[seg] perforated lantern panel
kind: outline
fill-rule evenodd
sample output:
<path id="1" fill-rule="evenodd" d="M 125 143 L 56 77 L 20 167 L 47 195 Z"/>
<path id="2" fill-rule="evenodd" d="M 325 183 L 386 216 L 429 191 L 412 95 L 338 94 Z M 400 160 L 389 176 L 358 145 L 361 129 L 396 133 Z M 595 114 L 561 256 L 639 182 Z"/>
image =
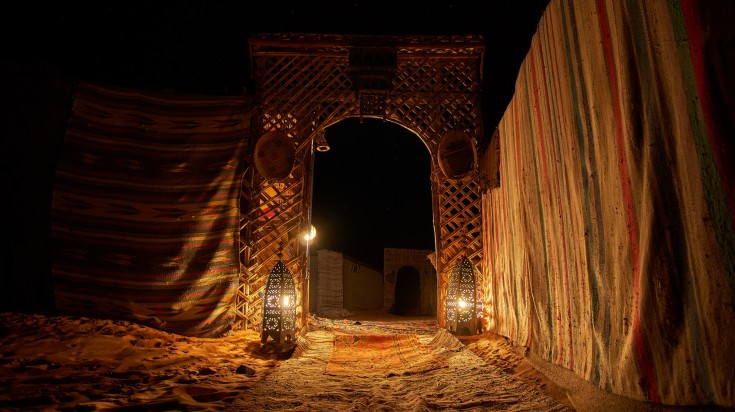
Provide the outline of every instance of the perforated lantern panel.
<path id="1" fill-rule="evenodd" d="M 470 260 L 464 256 L 455 266 L 451 273 L 447 290 L 446 305 L 446 326 L 450 331 L 462 334 L 475 334 L 478 330 L 477 326 L 478 316 L 482 309 L 482 302 L 480 298 L 478 285 L 474 267 Z"/>
<path id="2" fill-rule="evenodd" d="M 269 336 L 276 342 L 280 342 L 284 339 L 290 339 L 294 338 L 296 310 L 296 294 L 292 275 L 285 265 L 282 260 L 279 260 L 269 274 L 263 301 L 263 319 L 261 337 L 262 342 L 265 342 Z"/>
<path id="3" fill-rule="evenodd" d="M 432 186 L 436 247 L 435 264 L 438 275 L 438 309 L 443 312 L 450 269 L 463 250 L 474 264 L 479 264 L 482 247 L 480 213 L 481 194 L 476 171 L 470 167 L 460 178 L 447 176 L 439 167 L 438 154 L 441 137 L 453 130 L 469 135 L 474 146 L 483 136 L 480 96 L 484 41 L 481 36 L 351 36 L 320 34 L 262 34 L 249 38 L 259 112 L 253 127 L 252 142 L 267 133 L 278 131 L 290 137 L 295 147 L 295 164 L 287 178 L 276 182 L 263 176 L 252 165 L 245 171 L 242 188 L 241 262 L 242 267 L 237 307 L 240 327 L 257 329 L 261 320 L 259 294 L 265 286 L 266 268 L 275 263 L 279 242 L 285 245 L 285 265 L 294 275 L 297 296 L 302 304 L 296 311 L 296 333 L 305 326 L 308 303 L 308 248 L 299 242 L 300 234 L 310 227 L 311 188 L 313 175 L 314 139 L 320 131 L 346 118 L 378 118 L 398 124 L 414 132 L 425 144 L 432 156 Z M 464 242 L 463 232 L 467 232 L 470 242 Z M 438 313 L 440 323 L 444 322 L 444 313 Z"/>

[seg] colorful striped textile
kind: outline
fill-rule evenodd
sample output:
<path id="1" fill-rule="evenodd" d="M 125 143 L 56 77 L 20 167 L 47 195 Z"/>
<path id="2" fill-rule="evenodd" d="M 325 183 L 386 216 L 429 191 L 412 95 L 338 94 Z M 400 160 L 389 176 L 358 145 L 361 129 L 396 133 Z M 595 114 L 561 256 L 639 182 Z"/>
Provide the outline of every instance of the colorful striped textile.
<path id="1" fill-rule="evenodd" d="M 79 84 L 56 172 L 52 211 L 53 268 L 52 273 L 57 309 L 68 312 L 127 319 L 166 331 L 192 336 L 213 337 L 221 335 L 229 329 L 235 317 L 234 307 L 239 273 L 239 222 L 238 199 L 244 148 L 254 107 L 248 97 L 207 97 L 136 91 L 90 84 Z"/>
<path id="2" fill-rule="evenodd" d="M 732 361 L 735 344 L 735 217 L 733 144 L 735 111 L 733 88 L 732 22 L 735 17 L 732 2 L 681 0 L 552 0 L 543 16 L 517 79 L 515 94 L 498 126 L 500 186 L 483 193 L 485 321 L 489 329 L 528 347 L 544 359 L 571 370 L 606 391 L 634 399 L 669 404 L 735 406 L 735 368 Z M 489 155 L 481 161 L 493 163 Z"/>

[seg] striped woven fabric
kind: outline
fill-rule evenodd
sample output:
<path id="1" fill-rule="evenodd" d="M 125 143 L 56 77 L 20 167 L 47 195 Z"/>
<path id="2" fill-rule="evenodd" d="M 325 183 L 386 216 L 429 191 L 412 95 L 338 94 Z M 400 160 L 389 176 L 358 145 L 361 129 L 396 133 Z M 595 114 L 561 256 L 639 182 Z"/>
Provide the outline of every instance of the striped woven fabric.
<path id="1" fill-rule="evenodd" d="M 239 271 L 238 242 L 239 215 L 238 198 L 242 158 L 253 106 L 246 97 L 209 97 L 143 92 L 81 83 L 77 92 L 57 169 L 53 199 L 53 280 L 57 309 L 68 312 L 128 319 L 163 330 L 186 335 L 212 337 L 220 335 L 229 329 L 234 319 L 234 307 Z"/>
<path id="2" fill-rule="evenodd" d="M 733 57 L 731 49 L 733 11 L 731 2 L 680 0 L 552 0 L 541 20 L 517 79 L 515 94 L 498 127 L 500 185 L 483 196 L 486 282 L 483 286 L 488 328 L 530 347 L 534 353 L 577 374 L 605 390 L 634 399 L 671 404 L 716 404 L 735 407 L 735 371 L 731 361 L 735 338 L 735 235 L 734 164 L 727 156 L 733 154 Z M 488 155 L 482 162 L 494 163 Z"/>

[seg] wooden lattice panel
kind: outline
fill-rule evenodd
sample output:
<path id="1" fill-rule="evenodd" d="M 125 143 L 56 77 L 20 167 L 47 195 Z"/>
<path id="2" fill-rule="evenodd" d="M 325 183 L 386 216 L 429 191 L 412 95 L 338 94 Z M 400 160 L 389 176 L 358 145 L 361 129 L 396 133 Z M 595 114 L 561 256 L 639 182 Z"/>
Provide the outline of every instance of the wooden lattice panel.
<path id="1" fill-rule="evenodd" d="M 432 156 L 432 183 L 436 245 L 436 268 L 439 275 L 439 308 L 443 307 L 448 272 L 463 251 L 476 264 L 483 246 L 480 234 L 480 189 L 476 183 L 476 173 L 461 180 L 449 180 L 439 169 L 437 157 L 440 138 L 450 130 L 460 130 L 473 136 L 475 146 L 483 134 L 480 101 L 480 89 L 484 43 L 479 36 L 360 36 L 269 34 L 250 38 L 251 53 L 259 114 L 254 129 L 254 141 L 261 135 L 276 129 L 292 137 L 298 161 L 287 181 L 274 182 L 263 179 L 253 167 L 245 171 L 242 194 L 243 218 L 241 228 L 241 256 L 243 267 L 237 307 L 241 327 L 259 330 L 262 314 L 262 293 L 269 268 L 274 264 L 279 243 L 285 245 L 284 254 L 290 258 L 285 264 L 294 276 L 300 308 L 297 329 L 304 328 L 306 319 L 308 263 L 306 249 L 299 241 L 299 234 L 310 227 L 311 181 L 313 177 L 314 140 L 318 132 L 344 119 L 352 117 L 375 117 L 396 123 L 416 133 L 424 141 Z M 396 57 L 391 66 L 375 72 L 389 73 L 393 76 L 387 90 L 358 90 L 354 81 L 360 68 L 350 67 L 350 52 L 355 58 L 355 50 L 370 50 L 391 51 Z"/>
<path id="2" fill-rule="evenodd" d="M 442 269 L 439 273 L 438 283 L 440 304 L 438 308 L 440 321 L 445 320 L 445 301 L 452 269 L 461 258 L 463 253 L 467 253 L 467 257 L 477 268 L 481 263 L 482 246 L 481 201 L 480 189 L 474 178 L 457 181 L 443 180 L 434 194 L 439 198 L 440 220 L 441 224 L 438 230 L 440 235 L 441 253 L 437 254 L 438 258 L 437 267 Z"/>
<path id="3" fill-rule="evenodd" d="M 278 252 L 283 248 L 283 260 L 286 267 L 293 275 L 296 285 L 303 281 L 304 247 L 301 243 L 299 234 L 306 229 L 304 208 L 303 172 L 305 168 L 298 161 L 289 178 L 276 182 L 261 178 L 253 166 L 246 171 L 241 193 L 242 224 L 241 229 L 241 248 L 240 253 L 243 270 L 238 296 L 237 313 L 242 328 L 258 328 L 262 320 L 262 298 L 265 292 L 268 270 L 274 266 L 278 260 Z M 296 289 L 296 302 L 300 304 L 303 299 L 302 290 Z M 301 307 L 297 305 L 297 318 L 303 316 Z"/>

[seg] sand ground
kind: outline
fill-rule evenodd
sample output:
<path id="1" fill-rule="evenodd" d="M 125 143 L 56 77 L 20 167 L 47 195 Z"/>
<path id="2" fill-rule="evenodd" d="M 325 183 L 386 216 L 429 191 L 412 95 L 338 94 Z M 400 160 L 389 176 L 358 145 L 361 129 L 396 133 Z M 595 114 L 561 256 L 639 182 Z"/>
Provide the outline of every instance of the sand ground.
<path id="1" fill-rule="evenodd" d="M 254 331 L 235 331 L 221 338 L 195 338 L 168 333 L 127 321 L 71 316 L 13 313 L 0 313 L 0 411 L 229 411 L 288 410 L 301 411 L 343 410 L 360 411 L 496 410 L 537 411 L 600 410 L 675 410 L 630 401 L 600 392 L 572 374 L 533 358 L 503 337 L 491 333 L 459 338 L 438 327 L 436 320 L 428 317 L 401 317 L 377 311 L 328 315 L 310 315 L 310 325 L 306 333 L 294 342 L 260 342 L 260 334 Z M 384 346 L 374 346 L 373 339 Z"/>

